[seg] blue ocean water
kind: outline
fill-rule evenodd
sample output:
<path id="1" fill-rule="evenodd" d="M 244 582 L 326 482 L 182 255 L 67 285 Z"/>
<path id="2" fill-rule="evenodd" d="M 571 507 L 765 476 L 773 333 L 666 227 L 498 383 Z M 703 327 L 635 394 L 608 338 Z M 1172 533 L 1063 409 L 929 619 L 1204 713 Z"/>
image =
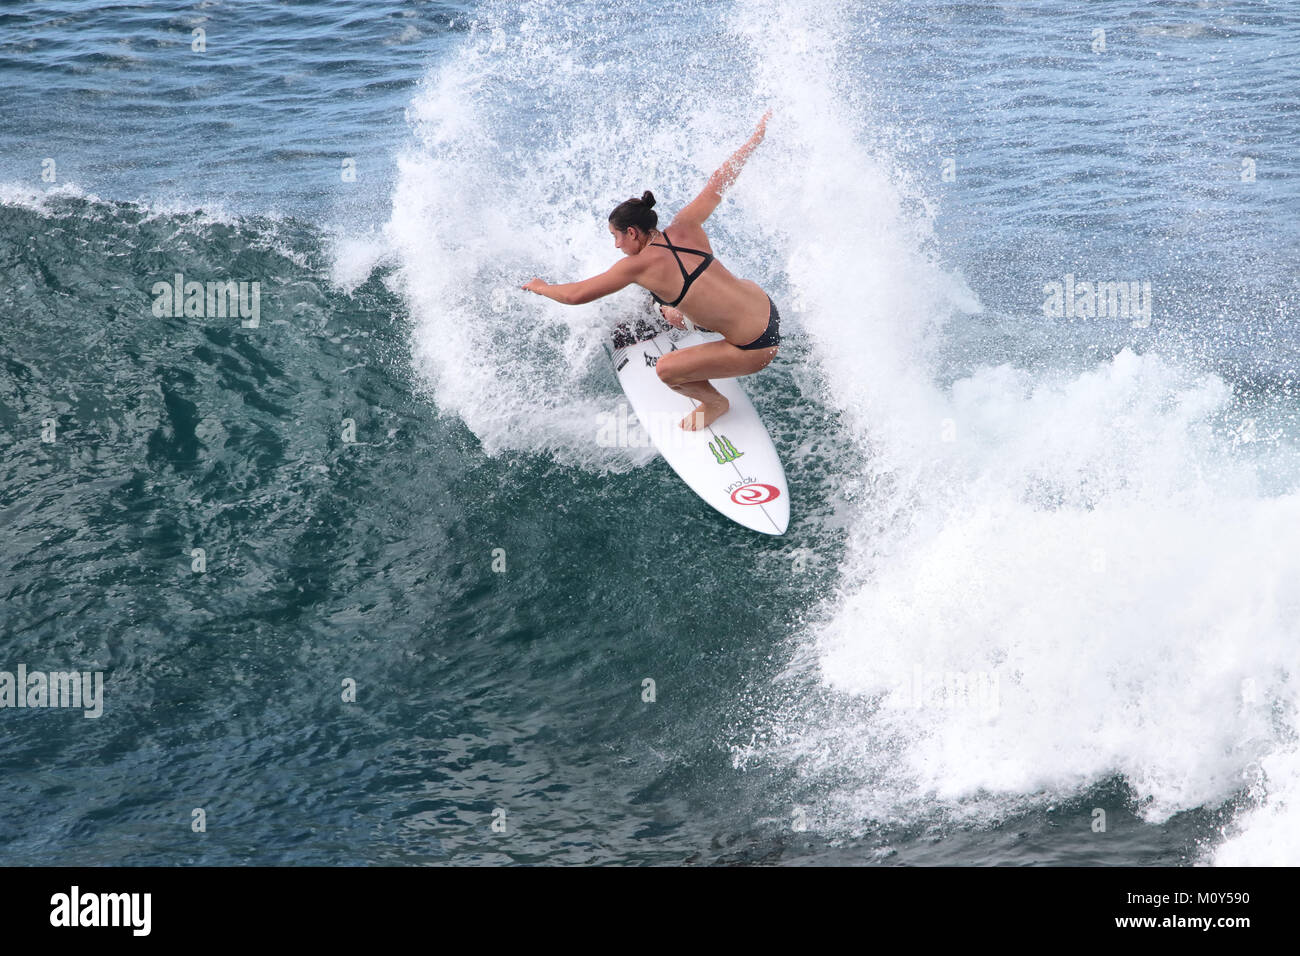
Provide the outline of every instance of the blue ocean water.
<path id="1" fill-rule="evenodd" d="M 100 4 L 54 0 L 0 9 L 0 384 L 3 671 L 102 673 L 104 710 L 0 706 L 0 860 L 7 864 L 405 864 L 438 863 L 1092 864 L 1297 863 L 1300 762 L 1296 684 L 1300 569 L 1296 336 L 1298 8 L 1293 3 L 591 2 L 236 2 Z M 613 204 L 651 187 L 668 214 L 688 200 L 770 106 L 769 135 L 709 225 L 719 259 L 767 288 L 786 317 L 781 355 L 746 385 L 787 463 L 793 518 L 784 538 L 756 537 L 706 509 L 641 441 L 602 441 L 622 401 L 600 344 L 610 326 L 643 304 L 634 290 L 573 310 L 517 290 L 533 274 L 561 282 L 603 271 L 616 257 L 603 223 Z M 259 283 L 258 322 L 163 307 L 175 278 Z"/>

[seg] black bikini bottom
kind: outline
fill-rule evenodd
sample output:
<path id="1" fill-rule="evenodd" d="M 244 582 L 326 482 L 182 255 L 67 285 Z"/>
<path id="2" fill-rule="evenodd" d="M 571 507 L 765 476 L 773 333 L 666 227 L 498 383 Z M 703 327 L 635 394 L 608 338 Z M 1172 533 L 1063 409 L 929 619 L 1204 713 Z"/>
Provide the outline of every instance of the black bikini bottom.
<path id="1" fill-rule="evenodd" d="M 756 339 L 748 344 L 735 347 L 745 350 L 754 350 L 771 347 L 778 345 L 781 339 L 779 330 L 780 318 L 779 313 L 769 295 L 769 322 L 763 333 Z M 706 333 L 712 334 L 712 331 L 696 324 L 695 330 Z M 615 346 L 620 345 L 616 339 Z"/>
<path id="2" fill-rule="evenodd" d="M 768 325 L 762 334 L 751 343 L 737 347 L 743 350 L 754 350 L 776 346 L 780 341 L 780 333 L 779 328 L 780 318 L 779 313 L 768 295 L 770 308 Z"/>

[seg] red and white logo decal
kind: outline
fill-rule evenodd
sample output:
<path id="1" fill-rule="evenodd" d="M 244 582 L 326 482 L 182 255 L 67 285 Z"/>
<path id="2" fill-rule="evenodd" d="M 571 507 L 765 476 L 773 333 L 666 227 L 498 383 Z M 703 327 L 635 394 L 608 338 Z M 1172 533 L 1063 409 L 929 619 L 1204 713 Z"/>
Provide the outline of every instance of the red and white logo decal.
<path id="1" fill-rule="evenodd" d="M 767 503 L 779 497 L 780 493 L 779 489 L 771 485 L 759 483 L 752 483 L 741 486 L 731 493 L 731 499 L 734 503 L 745 505 L 758 505 Z"/>

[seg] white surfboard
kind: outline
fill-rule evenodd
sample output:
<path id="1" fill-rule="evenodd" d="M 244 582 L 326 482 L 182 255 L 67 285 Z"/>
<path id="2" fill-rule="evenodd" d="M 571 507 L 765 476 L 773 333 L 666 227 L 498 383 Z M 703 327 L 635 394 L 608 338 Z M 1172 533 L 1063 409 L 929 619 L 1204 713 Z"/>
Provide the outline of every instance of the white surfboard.
<path id="1" fill-rule="evenodd" d="M 778 536 L 786 531 L 789 518 L 789 494 L 783 467 L 770 436 L 736 378 L 712 379 L 712 383 L 730 402 L 729 410 L 703 430 L 687 431 L 678 424 L 697 404 L 660 381 L 655 368 L 658 358 L 670 352 L 723 338 L 719 333 L 679 330 L 657 316 L 617 325 L 606 345 L 616 374 L 635 415 L 665 460 L 691 489 L 716 510 L 749 529 Z"/>

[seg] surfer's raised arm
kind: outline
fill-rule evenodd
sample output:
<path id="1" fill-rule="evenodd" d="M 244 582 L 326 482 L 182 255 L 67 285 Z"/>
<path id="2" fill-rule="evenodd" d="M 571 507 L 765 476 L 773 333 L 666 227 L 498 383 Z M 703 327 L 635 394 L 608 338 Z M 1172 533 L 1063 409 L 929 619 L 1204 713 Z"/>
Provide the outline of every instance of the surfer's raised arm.
<path id="1" fill-rule="evenodd" d="M 767 121 L 773 113 L 769 109 L 761 118 L 753 134 L 727 161 L 714 172 L 699 195 L 686 206 L 681 209 L 673 220 L 674 224 L 683 223 L 702 224 L 721 202 L 722 195 L 735 181 L 750 155 L 764 139 Z"/>
<path id="2" fill-rule="evenodd" d="M 577 282 L 552 285 L 539 278 L 533 278 L 521 288 L 547 297 L 562 304 L 575 305 L 585 304 L 619 291 L 631 284 L 640 284 L 647 266 L 639 256 L 656 232 L 653 221 L 648 221 L 648 229 L 622 223 L 624 207 L 640 204 L 647 212 L 654 204 L 654 197 L 648 191 L 639 199 L 633 199 L 621 205 L 611 216 L 610 232 L 614 235 L 616 247 L 623 251 L 626 258 L 602 274 Z M 761 118 L 750 138 L 713 173 L 702 192 L 678 213 L 672 223 L 699 227 L 720 204 L 723 192 L 733 184 L 750 155 L 764 139 L 767 123 L 773 112 L 769 109 Z M 617 229 L 614 224 L 615 218 L 621 220 Z"/>

